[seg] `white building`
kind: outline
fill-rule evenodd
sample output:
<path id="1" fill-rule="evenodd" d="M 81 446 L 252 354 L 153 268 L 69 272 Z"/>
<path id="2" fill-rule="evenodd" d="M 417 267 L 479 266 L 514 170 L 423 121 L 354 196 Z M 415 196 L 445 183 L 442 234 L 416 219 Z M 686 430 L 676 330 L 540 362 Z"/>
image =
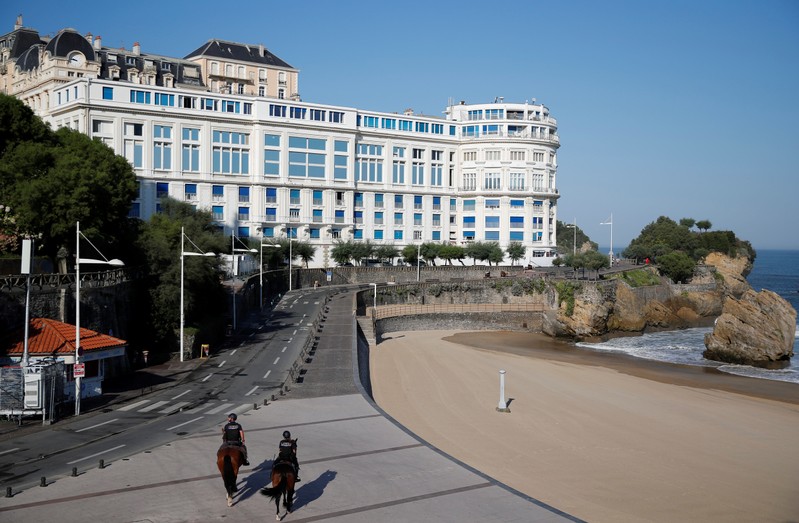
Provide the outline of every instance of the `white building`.
<path id="1" fill-rule="evenodd" d="M 259 46 L 211 40 L 184 60 L 144 54 L 137 43 L 131 51 L 103 47 L 97 38 L 66 29 L 48 41 L 18 22 L 14 32 L 0 37 L 0 88 L 24 101 L 55 127 L 67 126 L 101 140 L 130 161 L 141 184 L 130 214 L 145 219 L 158 212 L 161 199 L 167 195 L 211 211 L 220 227 L 241 237 L 297 237 L 317 247 L 312 266 L 332 266 L 328 251 L 339 240 L 369 241 L 401 247 L 422 242 L 446 242 L 463 245 L 473 241 L 497 241 L 504 250 L 511 241 L 524 244 L 528 264 L 549 265 L 556 247 L 557 123 L 544 105 L 535 103 L 505 103 L 501 98 L 486 104 L 457 103 L 446 108 L 445 118 L 405 113 L 383 113 L 299 101 L 298 71 Z"/>

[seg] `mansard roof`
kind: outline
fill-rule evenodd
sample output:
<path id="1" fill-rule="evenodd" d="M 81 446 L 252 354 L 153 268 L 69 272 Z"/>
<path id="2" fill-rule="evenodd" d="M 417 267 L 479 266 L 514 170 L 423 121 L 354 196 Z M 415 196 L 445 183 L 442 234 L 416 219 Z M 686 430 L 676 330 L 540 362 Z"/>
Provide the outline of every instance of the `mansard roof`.
<path id="1" fill-rule="evenodd" d="M 127 78 L 128 70 L 134 68 L 141 73 L 145 71 L 145 66 L 150 61 L 155 68 L 156 76 L 156 85 L 164 86 L 164 75 L 169 72 L 174 78 L 175 83 L 198 87 L 203 87 L 200 65 L 187 60 L 159 55 L 142 53 L 136 54 L 129 50 L 103 47 L 97 54 L 101 63 L 100 78 L 111 79 L 110 69 L 114 67 L 118 68 L 121 78 Z M 196 71 L 195 75 L 186 74 L 187 68 Z M 169 68 L 162 67 L 164 63 L 170 64 Z M 114 58 L 109 59 L 109 55 Z"/>
<path id="2" fill-rule="evenodd" d="M 82 53 L 87 60 L 91 61 L 95 60 L 95 54 L 94 49 L 85 37 L 78 34 L 76 30 L 69 28 L 62 30 L 48 42 L 45 48 L 45 52 L 50 52 L 53 57 L 66 57 L 71 53 L 77 51 Z"/>
<path id="3" fill-rule="evenodd" d="M 44 47 L 44 44 L 37 44 L 28 48 L 20 55 L 16 58 L 16 66 L 22 71 L 32 71 L 38 68 L 40 64 L 40 55 L 39 51 Z"/>
<path id="4" fill-rule="evenodd" d="M 196 50 L 186 56 L 186 59 L 201 57 L 217 58 L 293 69 L 293 67 L 272 53 L 267 49 L 260 45 L 252 45 L 232 42 L 216 39 L 211 39 Z"/>
<path id="5" fill-rule="evenodd" d="M 32 47 L 38 44 L 43 43 L 37 31 L 26 28 L 21 28 L 16 30 L 10 35 L 13 39 L 10 55 L 10 59 L 16 59 L 26 52 Z"/>

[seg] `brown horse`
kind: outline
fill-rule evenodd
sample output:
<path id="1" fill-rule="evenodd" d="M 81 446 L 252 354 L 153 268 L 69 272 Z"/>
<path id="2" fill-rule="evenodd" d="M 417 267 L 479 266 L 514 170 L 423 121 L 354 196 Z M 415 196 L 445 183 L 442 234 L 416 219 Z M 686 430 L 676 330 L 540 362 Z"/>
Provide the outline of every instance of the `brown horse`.
<path id="1" fill-rule="evenodd" d="M 283 498 L 283 505 L 286 509 L 286 515 L 292 512 L 295 481 L 296 475 L 294 467 L 292 463 L 288 461 L 278 461 L 273 464 L 271 475 L 271 479 L 272 487 L 268 487 L 261 490 L 261 493 L 275 501 L 276 507 L 276 520 L 279 521 L 282 519 L 280 515 L 280 503 L 281 495 Z"/>
<path id="2" fill-rule="evenodd" d="M 237 477 L 238 471 L 243 461 L 243 452 L 238 446 L 222 444 L 217 453 L 217 465 L 223 479 L 227 495 L 227 503 L 229 507 L 233 505 L 233 494 L 238 490 L 237 485 Z"/>

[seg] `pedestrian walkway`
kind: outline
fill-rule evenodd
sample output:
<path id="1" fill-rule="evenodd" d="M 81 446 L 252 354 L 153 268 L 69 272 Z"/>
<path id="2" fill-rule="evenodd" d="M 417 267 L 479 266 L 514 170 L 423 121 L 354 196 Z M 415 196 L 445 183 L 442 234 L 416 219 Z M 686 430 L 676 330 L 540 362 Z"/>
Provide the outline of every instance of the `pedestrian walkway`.
<path id="1" fill-rule="evenodd" d="M 509 488 L 438 451 L 397 424 L 377 407 L 364 392 L 369 389 L 367 351 L 363 340 L 358 338 L 351 293 L 338 293 L 329 299 L 299 382 L 291 385 L 285 396 L 264 406 L 239 403 L 204 407 L 204 412 L 240 406 L 239 421 L 244 427 L 252 466 L 241 469 L 238 479 L 239 489 L 233 507 L 226 507 L 224 487 L 214 459 L 221 437 L 217 430 L 204 431 L 99 468 L 90 469 L 74 477 L 59 478 L 45 487 L 32 487 L 9 498 L 0 498 L 0 519 L 8 522 L 56 519 L 63 522 L 103 521 L 108 523 L 138 521 L 181 522 L 215 521 L 248 522 L 272 517 L 275 506 L 257 492 L 269 484 L 269 471 L 283 430 L 289 430 L 298 440 L 302 482 L 298 484 L 294 513 L 286 519 L 292 522 L 328 521 L 335 522 L 418 521 L 564 522 L 580 520 Z M 118 408 L 141 409 L 173 408 L 175 404 L 156 405 L 144 398 Z"/>

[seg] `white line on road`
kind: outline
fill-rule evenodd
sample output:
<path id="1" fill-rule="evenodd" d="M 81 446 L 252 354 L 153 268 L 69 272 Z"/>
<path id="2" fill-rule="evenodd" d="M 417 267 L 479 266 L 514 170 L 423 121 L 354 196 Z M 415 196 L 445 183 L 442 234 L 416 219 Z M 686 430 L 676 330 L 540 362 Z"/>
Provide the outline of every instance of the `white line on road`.
<path id="1" fill-rule="evenodd" d="M 237 349 L 233 349 L 235 350 L 231 351 L 230 355 L 232 356 L 233 355 L 236 353 Z"/>
<path id="2" fill-rule="evenodd" d="M 282 347 L 284 348 L 280 351 L 283 353 L 287 350 L 287 347 Z"/>
<path id="3" fill-rule="evenodd" d="M 297 334 L 297 330 L 295 329 L 293 332 L 293 336 Z"/>
<path id="4" fill-rule="evenodd" d="M 250 391 L 245 394 L 245 396 L 248 396 L 254 393 L 259 387 L 258 386 L 254 386 Z"/>
<path id="5" fill-rule="evenodd" d="M 123 444 L 91 455 L 81 458 L 72 461 L 67 463 L 69 465 L 95 457 L 121 448 L 125 446 L 127 446 Z"/>
<path id="6" fill-rule="evenodd" d="M 138 407 L 147 403 L 151 400 L 144 400 L 116 409 L 119 411 L 127 411 L 132 410 Z"/>
<path id="7" fill-rule="evenodd" d="M 264 375 L 263 379 L 266 379 L 269 375 L 271 372 L 271 370 L 270 370 Z"/>
<path id="8" fill-rule="evenodd" d="M 192 391 L 189 389 L 176 396 L 170 399 L 175 400 Z"/>
<path id="9" fill-rule="evenodd" d="M 247 341 L 242 341 L 239 346 L 240 347 L 244 346 L 246 342 Z"/>
<path id="10" fill-rule="evenodd" d="M 116 418 L 111 420 L 87 427 L 74 431 L 76 432 L 80 432 L 88 430 L 99 427 L 106 424 L 111 423 L 118 420 L 118 418 Z"/>
<path id="11" fill-rule="evenodd" d="M 217 366 L 221 368 L 226 362 L 226 360 L 224 360 Z"/>
<path id="12" fill-rule="evenodd" d="M 201 419 L 203 419 L 203 416 L 201 416 L 182 423 L 166 429 L 168 431 L 170 431 L 190 423 L 192 423 Z"/>
<path id="13" fill-rule="evenodd" d="M 232 403 L 225 403 L 220 406 L 206 412 L 208 413 L 205 414 L 215 414 L 219 412 L 227 409 L 231 406 L 235 404 Z"/>
<path id="14" fill-rule="evenodd" d="M 164 405 L 168 403 L 168 401 L 159 401 L 155 403 L 144 408 L 139 410 L 139 412 L 149 412 Z"/>
<path id="15" fill-rule="evenodd" d="M 273 365 L 277 364 L 278 360 L 279 362 L 280 357 L 278 357 L 274 360 Z"/>
<path id="16" fill-rule="evenodd" d="M 207 381 L 212 375 L 213 377 L 213 373 L 210 374 L 201 380 L 203 382 Z"/>
<path id="17" fill-rule="evenodd" d="M 180 410 L 183 407 L 189 404 L 191 402 L 179 402 L 175 404 L 168 407 L 167 408 L 160 411 L 161 414 L 166 414 Z"/>
<path id="18" fill-rule="evenodd" d="M 17 448 L 14 448 L 12 449 L 7 450 L 3 451 L 0 451 L 0 455 L 10 453 L 21 449 Z"/>

